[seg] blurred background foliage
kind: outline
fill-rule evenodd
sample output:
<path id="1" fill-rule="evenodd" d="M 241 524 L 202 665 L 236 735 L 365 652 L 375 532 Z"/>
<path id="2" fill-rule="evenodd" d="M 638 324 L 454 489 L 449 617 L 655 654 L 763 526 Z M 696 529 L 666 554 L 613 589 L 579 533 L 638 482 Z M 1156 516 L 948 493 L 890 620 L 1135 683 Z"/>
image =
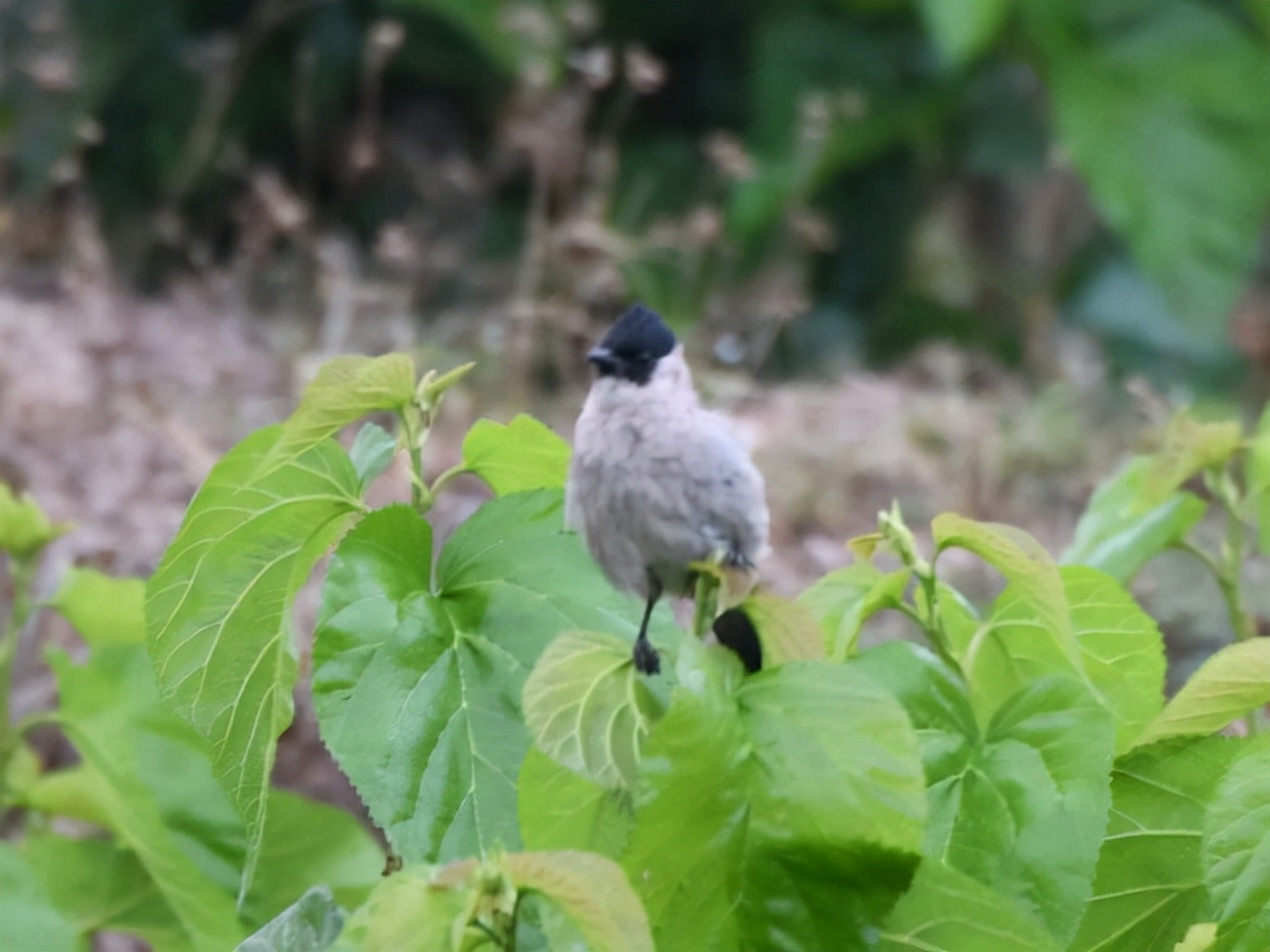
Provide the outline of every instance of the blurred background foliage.
<path id="1" fill-rule="evenodd" d="M 42 268 L 76 255 L 75 229 L 87 219 L 115 269 L 141 288 L 158 289 L 184 274 L 231 270 L 262 309 L 304 303 L 347 273 L 404 284 L 403 306 L 425 324 L 444 319 L 507 358 L 507 372 L 527 387 L 567 377 L 583 341 L 631 297 L 653 304 L 720 361 L 778 377 L 833 369 L 848 361 L 890 362 L 933 338 L 974 344 L 1044 380 L 1061 372 L 1056 336 L 1065 324 L 1096 332 L 1117 368 L 1185 388 L 1225 387 L 1270 364 L 1270 4 L 1262 0 L 92 0 L 0 0 L 0 230 L 6 283 L 37 282 Z"/>

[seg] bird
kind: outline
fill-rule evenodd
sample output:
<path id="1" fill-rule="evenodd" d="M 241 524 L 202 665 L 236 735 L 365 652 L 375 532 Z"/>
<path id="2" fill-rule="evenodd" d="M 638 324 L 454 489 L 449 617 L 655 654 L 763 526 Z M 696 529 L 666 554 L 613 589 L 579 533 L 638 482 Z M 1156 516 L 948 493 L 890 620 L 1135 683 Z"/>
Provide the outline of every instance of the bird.
<path id="1" fill-rule="evenodd" d="M 696 581 L 695 565 L 712 559 L 752 577 L 768 544 L 769 517 L 764 480 L 726 418 L 702 406 L 680 343 L 659 314 L 640 303 L 624 312 L 586 357 L 597 371 L 576 424 L 565 495 L 565 524 L 578 532 L 595 562 L 615 588 L 637 595 L 646 602 L 632 656 L 636 670 L 652 676 L 660 670 L 659 654 L 646 636 L 652 611 L 663 594 L 686 595 Z"/>

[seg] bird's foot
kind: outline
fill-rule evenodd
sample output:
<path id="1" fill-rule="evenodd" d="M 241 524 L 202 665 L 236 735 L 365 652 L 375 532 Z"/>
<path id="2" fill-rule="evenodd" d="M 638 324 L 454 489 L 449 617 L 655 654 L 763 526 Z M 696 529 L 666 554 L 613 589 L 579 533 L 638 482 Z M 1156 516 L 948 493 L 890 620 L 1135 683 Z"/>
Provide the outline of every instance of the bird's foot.
<path id="1" fill-rule="evenodd" d="M 651 675 L 659 673 L 660 669 L 660 660 L 658 652 L 646 638 L 640 638 L 635 642 L 632 653 L 633 661 L 637 670 L 644 674 Z"/>

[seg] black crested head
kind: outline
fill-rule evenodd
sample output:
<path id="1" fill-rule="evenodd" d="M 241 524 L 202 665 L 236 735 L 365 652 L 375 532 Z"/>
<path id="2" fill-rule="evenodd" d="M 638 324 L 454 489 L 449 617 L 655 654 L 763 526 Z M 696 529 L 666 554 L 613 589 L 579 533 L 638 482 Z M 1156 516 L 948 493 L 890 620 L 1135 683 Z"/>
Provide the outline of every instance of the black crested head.
<path id="1" fill-rule="evenodd" d="M 657 313 L 637 303 L 624 313 L 595 348 L 588 355 L 588 360 L 597 366 L 600 376 L 613 376 L 642 385 L 648 382 L 659 360 L 672 352 L 676 344 L 675 335 Z"/>

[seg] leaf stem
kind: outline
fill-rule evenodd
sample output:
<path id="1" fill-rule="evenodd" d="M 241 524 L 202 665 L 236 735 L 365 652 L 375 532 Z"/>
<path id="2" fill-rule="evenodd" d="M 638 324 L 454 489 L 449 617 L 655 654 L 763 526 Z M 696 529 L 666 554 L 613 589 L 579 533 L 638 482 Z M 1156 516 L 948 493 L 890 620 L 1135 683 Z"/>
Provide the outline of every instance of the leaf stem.
<path id="1" fill-rule="evenodd" d="M 10 712 L 9 707 L 12 688 L 13 670 L 19 639 L 35 606 L 31 593 L 36 564 L 35 558 L 23 559 L 9 555 L 9 572 L 13 595 L 8 618 L 0 635 L 0 748 L 7 747 L 6 741 L 10 732 Z"/>
<path id="2" fill-rule="evenodd" d="M 718 613 L 718 594 L 721 580 L 712 571 L 700 571 L 697 577 L 694 604 L 693 634 L 700 640 L 710 631 Z"/>
<path id="3" fill-rule="evenodd" d="M 447 483 L 454 478 L 469 471 L 466 463 L 461 461 L 438 475 L 431 485 L 429 490 L 434 498 Z"/>
<path id="4" fill-rule="evenodd" d="M 401 437 L 409 459 L 411 468 L 411 502 L 420 515 L 426 515 L 433 503 L 434 499 L 424 480 L 422 455 L 423 443 L 426 438 L 426 428 L 422 430 L 419 425 L 422 421 L 419 411 L 413 405 L 402 409 L 398 415 L 401 425 Z"/>

